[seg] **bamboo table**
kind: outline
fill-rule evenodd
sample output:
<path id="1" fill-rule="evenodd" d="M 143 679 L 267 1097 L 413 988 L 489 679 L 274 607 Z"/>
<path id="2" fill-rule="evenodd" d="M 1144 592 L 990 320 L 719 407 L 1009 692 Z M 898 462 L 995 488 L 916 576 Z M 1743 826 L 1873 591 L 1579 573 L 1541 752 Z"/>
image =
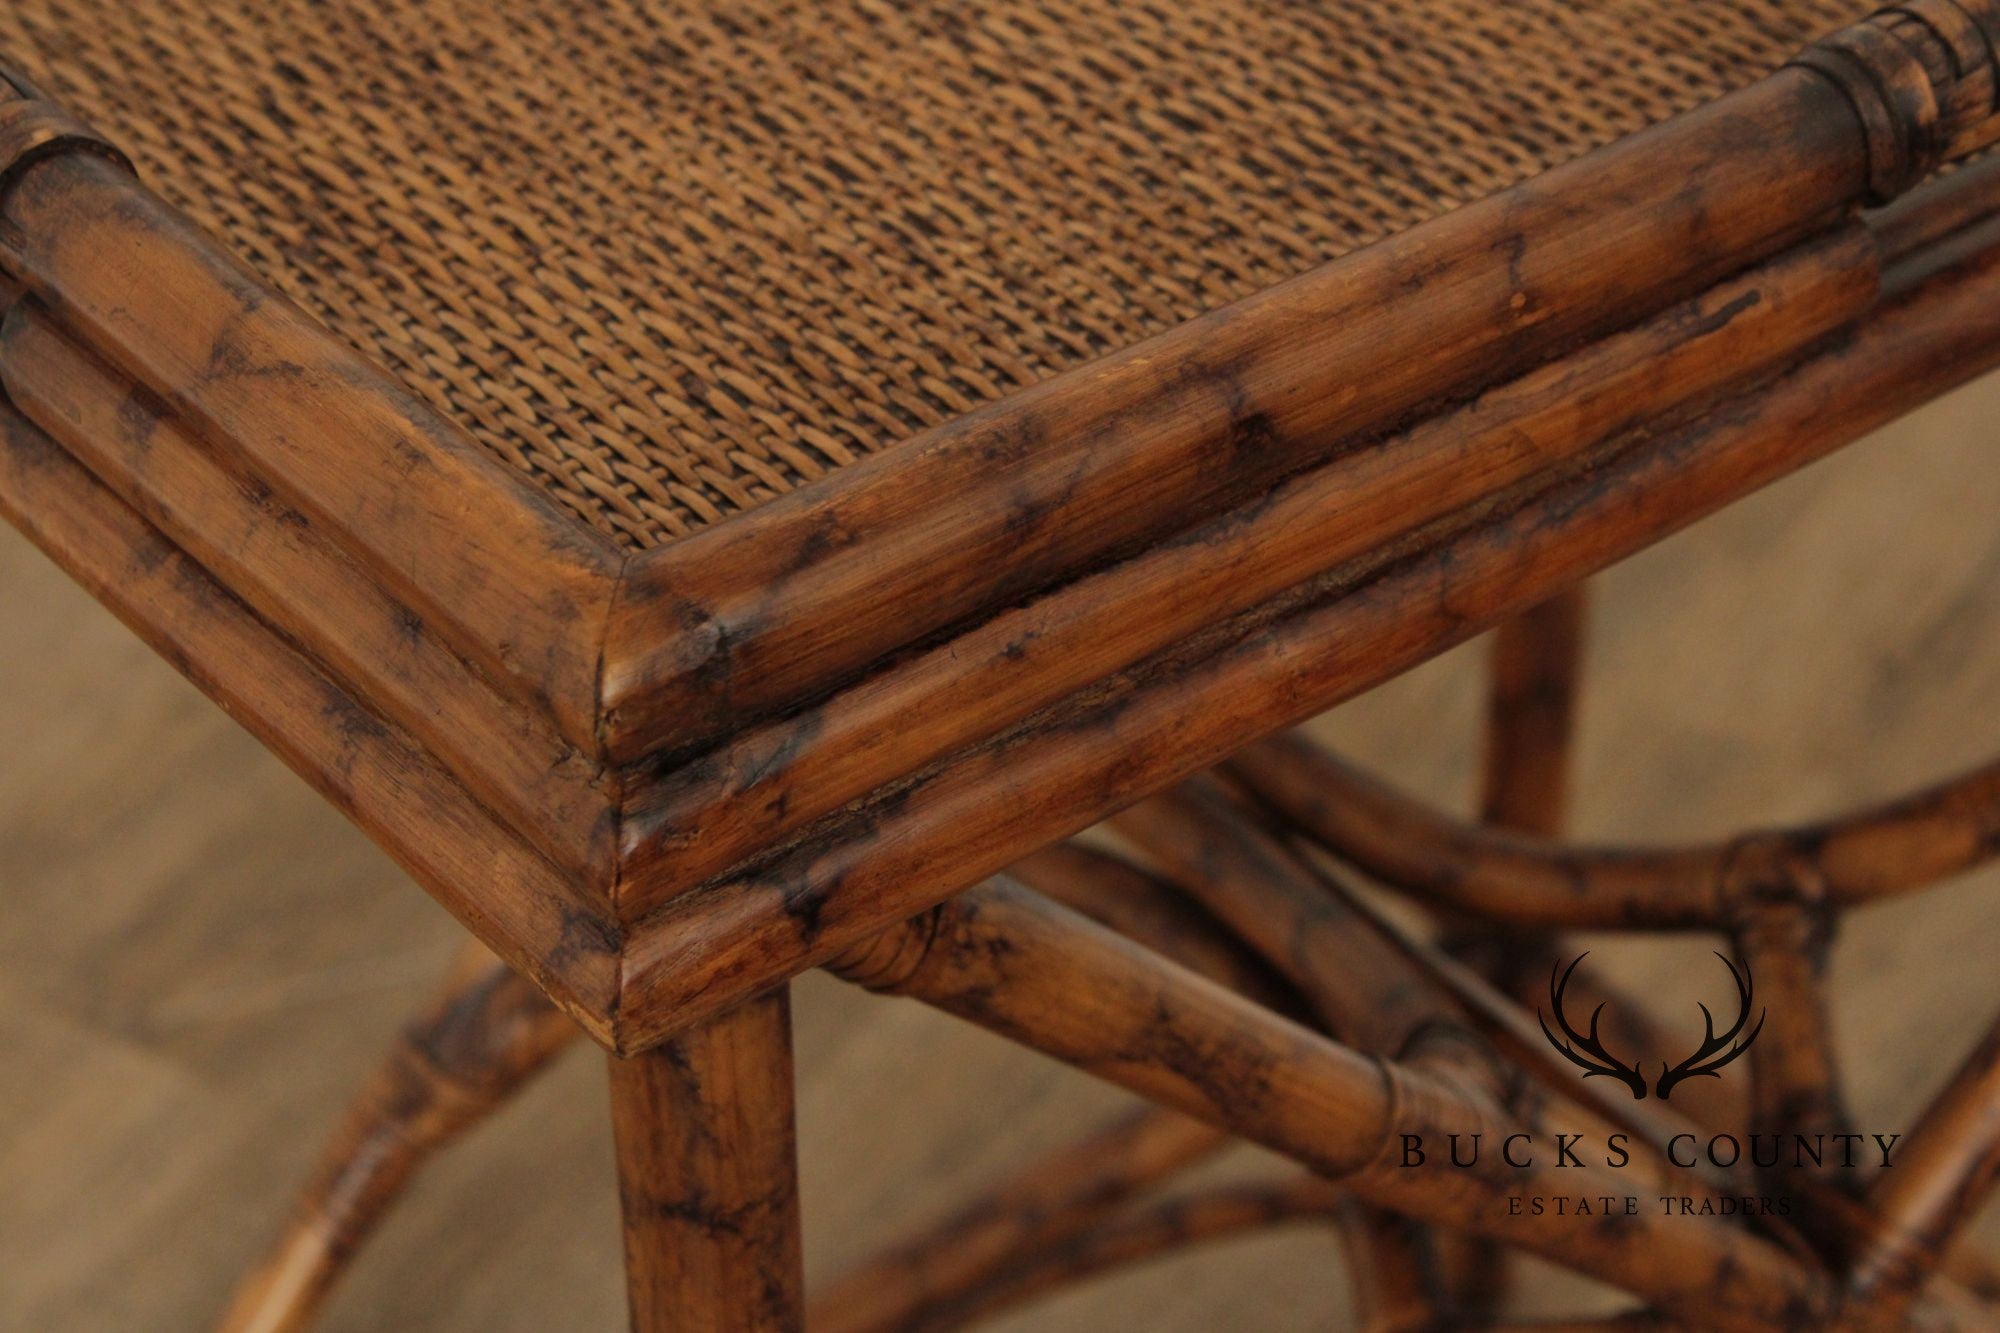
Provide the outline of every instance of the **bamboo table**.
<path id="1" fill-rule="evenodd" d="M 1356 1260 L 1370 1328 L 1490 1319 L 1504 1246 L 1544 1255 L 1636 1295 L 1626 1328 L 1986 1327 L 1996 1280 L 1949 1241 L 1987 1193 L 2000 1153 L 1994 1041 L 1975 1054 L 1880 1178 L 1857 1184 L 1823 1163 L 1682 1162 L 1671 1145 L 1687 1127 L 1821 1141 L 1848 1131 L 1817 989 L 1840 909 L 1930 883 L 2000 851 L 2000 767 L 1821 825 L 1678 849 L 1585 848 L 1557 840 L 1584 578 L 2000 362 L 2000 76 L 1996 0 L 1917 0 L 1866 19 L 1848 3 L 1391 5 L 1366 13 L 1266 10 L 727 11 L 25 4 L 1 20 L 0 243 L 0 511 L 391 852 L 479 941 L 361 1097 L 271 1261 L 242 1288 L 231 1328 L 300 1327 L 409 1173 L 583 1031 L 610 1059 L 635 1327 L 944 1327 L 1105 1265 L 1298 1215 L 1328 1218 Z M 1113 1125 L 803 1305 L 792 1147 L 788 979 L 813 966 L 942 1008 L 1143 1094 L 1162 1108 Z M 1485 824 L 1456 824 L 1279 732 L 1497 624 Z M 1607 1130 L 1627 1135 L 1629 1179 L 1698 1202 L 1759 1186 L 1811 1201 L 1811 1219 L 1507 1216 L 1507 1194 L 1572 1188 L 1558 1170 L 1411 1171 L 1402 1137 Z M 1569 965 L 1559 930 L 1722 931 L 1743 1014 L 1677 1066 L 1631 1015 L 1576 1022 L 1613 991 Z M 1307 1168 L 1293 1186 L 1148 1202 L 1141 1193 L 1232 1136 L 1263 1143 Z M 1439 937 L 1408 933 L 1346 886 L 1356 870 L 1433 908 Z M 1748 1104 L 1700 1078 L 1748 1051 Z M 1107 818 L 1124 854 L 1064 841 Z"/>

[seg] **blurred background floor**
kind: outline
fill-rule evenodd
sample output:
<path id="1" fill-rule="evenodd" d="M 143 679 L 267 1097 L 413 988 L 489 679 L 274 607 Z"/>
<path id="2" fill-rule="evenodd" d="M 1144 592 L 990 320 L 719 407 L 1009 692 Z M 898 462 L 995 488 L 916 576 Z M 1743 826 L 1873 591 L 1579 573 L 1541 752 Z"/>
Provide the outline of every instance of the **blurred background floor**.
<path id="1" fill-rule="evenodd" d="M 340 1106 L 453 954 L 459 930 L 378 851 L 8 529 L 0 532 L 0 1329 L 150 1330 L 202 1327 L 277 1225 Z M 1597 580 L 1574 807 L 1578 834 L 1631 839 L 1690 837 L 1831 811 L 1957 770 L 2000 750 L 2000 376 L 1960 392 Z M 1099 1121 L 1123 1096 L 951 1020 L 812 976 L 795 991 L 808 1273 L 822 1277 L 944 1212 L 983 1182 Z M 358 1263 L 326 1322 L 332 1330 L 607 1330 L 623 1326 L 622 1286 L 602 1057 L 579 1044 L 537 1085 L 428 1172 Z M 2000 874 L 1991 871 L 1851 917 L 1835 953 L 1835 1018 L 1853 1106 L 1866 1129 L 1903 1130 L 2000 1005 Z M 1324 1329 L 1344 1326 L 1344 1281 L 1333 1243 L 1309 1228 L 1233 1242 L 1142 1268 L 1022 1310 L 1001 1328 L 1105 1330 Z M 1484 642 L 1474 644 L 1314 723 L 1323 740 L 1455 810 L 1470 807 Z M 1677 980 L 1686 945 L 1590 941 L 1680 1028 L 1696 1013 Z M 1521 1286 L 1518 1309 L 1548 1313 L 1592 1292 L 1540 1268 Z M 1252 1172 L 1269 1167 L 1247 1148 L 1215 1169 Z"/>

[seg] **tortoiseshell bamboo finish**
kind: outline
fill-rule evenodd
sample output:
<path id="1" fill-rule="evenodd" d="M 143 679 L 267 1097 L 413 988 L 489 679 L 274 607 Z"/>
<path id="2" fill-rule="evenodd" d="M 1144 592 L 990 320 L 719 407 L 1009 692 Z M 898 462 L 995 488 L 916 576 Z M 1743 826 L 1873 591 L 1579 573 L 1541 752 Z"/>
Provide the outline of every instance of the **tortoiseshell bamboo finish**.
<path id="1" fill-rule="evenodd" d="M 1681 849 L 1582 848 L 1559 841 L 1582 624 L 1576 586 L 1591 574 L 2000 362 L 2000 164 L 1979 158 L 1937 184 L 1920 181 L 2000 140 L 2000 0 L 1911 0 L 1818 43 L 1752 86 L 1012 395 L 683 542 L 637 553 L 590 526 L 289 301 L 140 181 L 118 149 L 16 73 L 0 72 L 0 511 L 352 816 L 514 972 L 482 960 L 411 1033 L 333 1151 L 295 1229 L 237 1306 L 238 1327 L 296 1327 L 410 1170 L 539 1067 L 576 1025 L 610 1049 L 633 1322 L 639 1328 L 794 1328 L 803 1321 L 785 983 L 811 965 L 946 1009 L 1162 1103 L 998 1189 L 989 1207 L 862 1270 L 817 1307 L 832 1328 L 942 1327 L 1112 1264 L 1257 1224 L 1312 1218 L 1373 1266 L 1359 1314 L 1375 1330 L 1490 1320 L 1498 1240 L 1624 1288 L 1649 1308 L 1602 1326 L 1786 1329 L 1986 1326 L 1993 1318 L 1945 1252 L 1995 1173 L 1994 1051 L 1983 1048 L 1932 1108 L 1900 1173 L 1855 1198 L 1816 1178 L 1784 1182 L 1824 1202 L 1812 1227 L 1645 1215 L 1597 1228 L 1495 1211 L 1507 1190 L 1576 1188 L 1555 1170 L 1410 1173 L 1386 1160 L 1393 1131 L 1628 1131 L 1636 1180 L 1699 1200 L 1742 1181 L 1696 1177 L 1662 1152 L 1681 1112 L 1565 1094 L 1517 1001 L 1577 927 L 1724 931 L 1784 1012 L 1754 1050 L 1748 1126 L 1810 1133 L 1845 1123 L 1820 987 L 1826 938 L 1841 908 L 1920 887 L 2000 852 L 2000 767 L 1829 823 Z M 1497 624 L 1483 823 L 1454 823 L 1277 732 Z M 1230 1134 L 1265 1144 L 1314 1174 L 1254 1190 L 1138 1197 Z M 1391 921 L 1345 882 L 1352 867 L 1449 914 L 1442 948 Z M 1133 857 L 1052 844 L 1108 817 Z M 1696 1124 L 1746 1114 L 1720 1098 L 1686 1105 Z"/>

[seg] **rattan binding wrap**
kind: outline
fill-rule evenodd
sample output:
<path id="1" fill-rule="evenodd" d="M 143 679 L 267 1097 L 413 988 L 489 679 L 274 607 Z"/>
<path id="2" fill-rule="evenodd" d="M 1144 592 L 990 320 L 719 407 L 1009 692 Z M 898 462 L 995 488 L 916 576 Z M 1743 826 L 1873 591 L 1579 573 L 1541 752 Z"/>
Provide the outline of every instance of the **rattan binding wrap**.
<path id="1" fill-rule="evenodd" d="M 21 0 L 0 10 L 0 50 L 133 157 L 144 179 L 225 239 L 272 280 L 591 523 L 633 548 L 651 547 L 726 517 L 1004 393 L 1118 348 L 1753 80 L 1813 38 L 1868 13 L 1866 0 L 1527 0 L 1397 0 L 1386 4 L 1212 3 L 727 4 L 249 0 Z"/>

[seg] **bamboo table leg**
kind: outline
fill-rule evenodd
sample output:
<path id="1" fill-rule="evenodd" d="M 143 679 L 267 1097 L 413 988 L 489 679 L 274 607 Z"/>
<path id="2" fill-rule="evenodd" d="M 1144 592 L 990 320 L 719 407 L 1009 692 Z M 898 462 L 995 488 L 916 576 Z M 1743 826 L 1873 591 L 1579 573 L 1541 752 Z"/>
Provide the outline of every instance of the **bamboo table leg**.
<path id="1" fill-rule="evenodd" d="M 1578 585 L 1502 624 L 1495 633 L 1490 665 L 1480 809 L 1484 824 L 1552 837 L 1562 833 L 1568 802 L 1580 676 L 1585 645 L 1586 595 Z M 1447 942 L 1451 951 L 1472 961 L 1501 991 L 1518 999 L 1530 992 L 1559 952 L 1553 931 L 1496 931 L 1482 923 L 1460 920 L 1449 924 Z M 1484 1320 L 1495 1319 L 1512 1276 L 1498 1245 L 1445 1230 L 1436 1236 L 1440 1267 L 1465 1317 Z"/>
<path id="2" fill-rule="evenodd" d="M 639 1056 L 609 1060 L 632 1326 L 638 1333 L 799 1329 L 802 1325 L 802 1267 L 797 1208 L 790 1025 L 787 993 L 783 990 L 750 1001 Z"/>
<path id="3" fill-rule="evenodd" d="M 1578 585 L 1502 624 L 1496 631 L 1492 658 L 1482 799 L 1482 822 L 1546 836 L 1557 836 L 1565 823 L 1580 670 L 1584 650 L 1585 592 Z"/>

